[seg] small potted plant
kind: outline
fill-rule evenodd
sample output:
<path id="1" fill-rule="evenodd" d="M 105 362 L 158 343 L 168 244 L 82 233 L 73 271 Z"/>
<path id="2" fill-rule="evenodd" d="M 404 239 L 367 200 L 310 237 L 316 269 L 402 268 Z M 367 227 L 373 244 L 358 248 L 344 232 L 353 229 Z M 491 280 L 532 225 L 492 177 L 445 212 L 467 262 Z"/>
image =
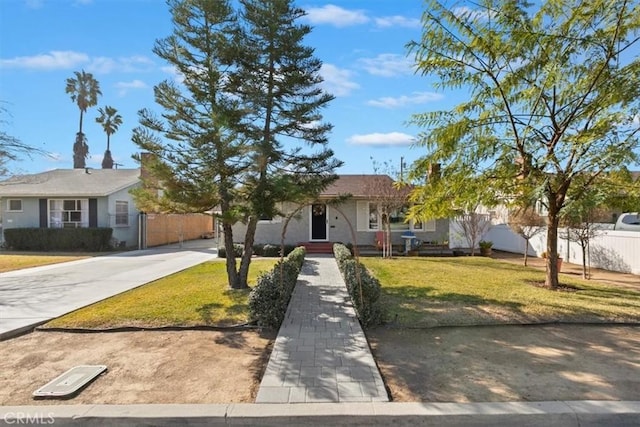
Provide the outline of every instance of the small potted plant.
<path id="1" fill-rule="evenodd" d="M 480 252 L 481 256 L 491 256 L 492 252 L 492 248 L 493 242 L 491 241 L 485 241 L 483 240 L 479 242 Z"/>
<path id="2" fill-rule="evenodd" d="M 563 258 L 558 254 L 556 262 L 558 272 L 562 272 L 561 271 L 563 260 Z M 541 254 L 542 259 L 543 257 L 545 260 L 548 256 L 547 252 L 546 251 Z"/>

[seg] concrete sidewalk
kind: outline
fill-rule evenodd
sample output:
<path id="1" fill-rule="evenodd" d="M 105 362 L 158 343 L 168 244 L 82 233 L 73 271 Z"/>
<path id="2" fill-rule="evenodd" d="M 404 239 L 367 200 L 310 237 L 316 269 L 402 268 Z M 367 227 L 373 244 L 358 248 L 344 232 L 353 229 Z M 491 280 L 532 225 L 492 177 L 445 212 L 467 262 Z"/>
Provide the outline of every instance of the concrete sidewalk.
<path id="1" fill-rule="evenodd" d="M 54 318 L 120 293 L 185 269 L 216 257 L 215 242 L 210 240 L 197 240 L 181 244 L 101 256 L 63 263 L 12 271 L 0 274 L 0 341 L 31 330 L 36 326 Z"/>
<path id="2" fill-rule="evenodd" d="M 96 405 L 0 406 L 0 425 L 49 424 L 56 426 L 106 427 L 151 426 L 162 427 L 191 426 L 405 426 L 471 427 L 488 426 L 600 427 L 607 426 L 637 426 L 640 418 L 640 402 L 614 401 L 556 401 L 552 402 L 436 403 L 392 403 L 386 402 L 352 403 L 249 404 L 204 404 Z"/>
<path id="3" fill-rule="evenodd" d="M 344 282 L 333 256 L 307 256 L 290 301 L 286 315 L 280 329 L 256 398 L 256 403 L 364 402 L 388 402 L 386 390 L 353 307 Z"/>

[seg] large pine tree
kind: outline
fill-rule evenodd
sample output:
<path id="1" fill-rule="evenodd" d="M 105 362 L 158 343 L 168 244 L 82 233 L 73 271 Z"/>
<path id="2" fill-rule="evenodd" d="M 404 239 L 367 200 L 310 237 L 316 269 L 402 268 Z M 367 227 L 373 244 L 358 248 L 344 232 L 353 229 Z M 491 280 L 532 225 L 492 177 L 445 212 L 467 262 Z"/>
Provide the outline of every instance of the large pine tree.
<path id="1" fill-rule="evenodd" d="M 260 217 L 278 215 L 281 202 L 292 201 L 318 193 L 335 177 L 333 170 L 339 165 L 326 145 L 330 125 L 321 123 L 320 110 L 333 98 L 320 90 L 320 63 L 302 43 L 311 28 L 295 23 L 304 14 L 287 0 L 241 2 L 238 10 L 234 10 L 228 1 L 190 0 L 173 0 L 169 2 L 174 24 L 173 34 L 156 42 L 154 53 L 172 65 L 181 77 L 180 82 L 166 81 L 155 87 L 156 102 L 163 108 L 161 116 L 144 109 L 140 113 L 140 126 L 134 130 L 134 142 L 152 155 L 144 165 L 152 170 L 152 181 L 136 196 L 145 209 L 173 212 L 204 211 L 215 207 L 219 209 L 227 254 L 233 254 L 233 224 L 240 221 L 248 224 L 244 242 L 245 250 L 239 268 L 234 257 L 227 256 L 227 272 L 229 285 L 234 288 L 245 288 L 257 221 Z M 162 192 L 155 191 L 154 182 L 162 182 Z"/>

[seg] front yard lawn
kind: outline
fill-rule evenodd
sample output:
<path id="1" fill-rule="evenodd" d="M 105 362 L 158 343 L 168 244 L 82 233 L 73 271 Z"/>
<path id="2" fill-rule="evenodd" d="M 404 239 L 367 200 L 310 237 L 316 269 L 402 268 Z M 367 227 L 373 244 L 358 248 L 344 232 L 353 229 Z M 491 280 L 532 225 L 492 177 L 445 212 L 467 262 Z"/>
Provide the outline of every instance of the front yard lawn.
<path id="1" fill-rule="evenodd" d="M 482 257 L 457 257 L 453 258 L 397 258 L 393 259 L 361 258 L 362 262 L 382 284 L 382 299 L 388 311 L 388 323 L 404 327 L 414 327 L 561 322 L 623 322 L 640 323 L 640 292 L 600 284 L 596 282 L 560 276 L 562 288 L 554 291 L 541 287 L 544 282 L 544 272 L 530 268 Z"/>
<path id="2" fill-rule="evenodd" d="M 80 255 L 74 254 L 67 255 L 34 253 L 2 253 L 0 256 L 0 272 L 4 272 L 39 266 L 65 262 L 87 258 L 93 256 L 93 254 L 84 254 Z"/>
<path id="3" fill-rule="evenodd" d="M 227 283 L 225 261 L 207 262 L 110 298 L 53 320 L 44 326 L 52 328 L 112 328 L 130 326 L 139 327 L 192 326 L 205 325 L 225 326 L 247 322 L 248 313 L 248 300 L 249 290 L 230 290 Z M 258 259 L 251 262 L 249 273 L 249 282 L 254 285 L 260 273 L 270 270 L 278 259 Z"/>

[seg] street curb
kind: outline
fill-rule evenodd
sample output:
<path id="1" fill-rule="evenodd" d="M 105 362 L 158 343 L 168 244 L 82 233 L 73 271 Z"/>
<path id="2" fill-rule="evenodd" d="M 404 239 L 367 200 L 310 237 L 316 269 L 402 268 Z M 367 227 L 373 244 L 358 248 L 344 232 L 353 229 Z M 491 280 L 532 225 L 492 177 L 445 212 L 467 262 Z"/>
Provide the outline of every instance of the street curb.
<path id="1" fill-rule="evenodd" d="M 171 404 L 10 406 L 0 407 L 0 425 L 39 424 L 52 424 L 56 426 L 183 426 L 205 425 L 210 426 L 258 425 L 264 426 L 301 425 L 315 426 L 336 425 L 374 425 L 477 426 L 518 425 L 551 427 L 556 426 L 638 426 L 640 418 L 640 401 L 555 401 L 549 402 L 434 403 L 329 403 L 275 404 Z"/>

